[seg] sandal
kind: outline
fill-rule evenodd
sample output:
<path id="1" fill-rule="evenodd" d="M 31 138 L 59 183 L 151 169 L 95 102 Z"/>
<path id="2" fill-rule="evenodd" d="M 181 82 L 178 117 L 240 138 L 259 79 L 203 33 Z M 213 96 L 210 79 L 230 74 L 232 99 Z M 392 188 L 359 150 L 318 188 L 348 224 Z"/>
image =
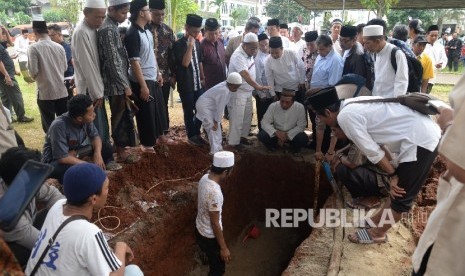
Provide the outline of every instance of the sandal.
<path id="1" fill-rule="evenodd" d="M 154 154 L 156 153 L 154 148 L 151 146 L 145 146 L 141 145 L 140 148 L 143 153 L 149 153 Z"/>
<path id="2" fill-rule="evenodd" d="M 139 161 L 141 159 L 136 154 L 130 153 L 124 158 L 118 158 L 118 162 L 120 163 L 129 164 L 133 164 Z"/>
<path id="3" fill-rule="evenodd" d="M 363 229 L 360 229 L 354 233 L 348 236 L 349 241 L 360 244 L 377 244 L 384 243 L 388 242 L 388 238 L 386 234 L 385 237 L 381 238 L 373 239 L 370 234 L 366 228 L 361 228 Z"/>

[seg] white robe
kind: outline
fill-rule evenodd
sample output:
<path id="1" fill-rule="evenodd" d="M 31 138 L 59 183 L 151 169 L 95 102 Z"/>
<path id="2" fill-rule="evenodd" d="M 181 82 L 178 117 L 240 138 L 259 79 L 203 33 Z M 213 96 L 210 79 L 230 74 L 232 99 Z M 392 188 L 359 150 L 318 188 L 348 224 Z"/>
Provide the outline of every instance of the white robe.
<path id="1" fill-rule="evenodd" d="M 94 101 L 103 97 L 104 93 L 104 86 L 100 71 L 99 56 L 97 42 L 97 30 L 90 28 L 83 19 L 76 27 L 73 33 L 71 46 L 75 73 L 75 81 L 78 94 L 85 94 L 88 92 L 90 97 Z"/>

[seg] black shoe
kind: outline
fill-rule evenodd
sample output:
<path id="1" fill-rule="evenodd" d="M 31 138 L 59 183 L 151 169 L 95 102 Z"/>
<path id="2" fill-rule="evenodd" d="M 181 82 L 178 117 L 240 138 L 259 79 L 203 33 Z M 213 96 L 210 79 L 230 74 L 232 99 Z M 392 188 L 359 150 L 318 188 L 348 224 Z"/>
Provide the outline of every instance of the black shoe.
<path id="1" fill-rule="evenodd" d="M 254 143 L 252 142 L 247 139 L 243 137 L 240 138 L 240 143 L 244 145 L 251 145 Z"/>
<path id="2" fill-rule="evenodd" d="M 199 140 L 199 136 L 192 136 L 194 137 L 188 138 L 188 143 L 189 143 L 196 146 L 201 146 L 204 144 Z"/>
<path id="3" fill-rule="evenodd" d="M 238 151 L 243 151 L 247 148 L 242 144 L 237 144 L 239 145 L 236 145 L 235 144 L 234 149 Z"/>
<path id="4" fill-rule="evenodd" d="M 199 135 L 198 134 L 197 139 L 202 145 L 209 145 L 209 142 L 204 139 Z M 207 137 L 208 139 L 208 136 Z"/>
<path id="5" fill-rule="evenodd" d="M 24 116 L 22 118 L 18 118 L 18 122 L 23 123 L 28 123 L 33 121 L 34 119 L 35 118 L 31 118 Z"/>

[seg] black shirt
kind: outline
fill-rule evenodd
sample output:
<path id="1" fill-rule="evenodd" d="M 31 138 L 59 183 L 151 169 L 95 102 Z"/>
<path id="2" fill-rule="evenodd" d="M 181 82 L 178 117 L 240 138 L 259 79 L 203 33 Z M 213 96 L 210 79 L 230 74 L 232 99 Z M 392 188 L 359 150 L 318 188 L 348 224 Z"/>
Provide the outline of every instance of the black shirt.
<path id="1" fill-rule="evenodd" d="M 15 68 L 14 63 L 9 54 L 7 50 L 1 44 L 0 46 L 0 61 L 3 63 L 6 70 L 11 78 L 13 79 L 15 75 Z M 5 77 L 1 72 L 0 74 L 0 79 L 4 81 Z"/>
<path id="2" fill-rule="evenodd" d="M 192 61 L 187 68 L 182 65 L 182 61 L 185 53 L 186 53 L 188 45 L 187 39 L 185 36 L 180 39 L 174 43 L 173 47 L 172 56 L 172 63 L 174 66 L 172 72 L 176 72 L 177 89 L 181 93 L 186 93 L 195 91 L 200 89 L 195 87 L 194 74 L 194 70 Z M 200 64 L 202 59 L 202 55 L 199 41 L 195 40 L 195 48 L 197 55 L 197 60 L 200 69 Z M 195 56 L 193 53 L 193 60 Z M 200 74 L 200 72 L 197 73 Z"/>

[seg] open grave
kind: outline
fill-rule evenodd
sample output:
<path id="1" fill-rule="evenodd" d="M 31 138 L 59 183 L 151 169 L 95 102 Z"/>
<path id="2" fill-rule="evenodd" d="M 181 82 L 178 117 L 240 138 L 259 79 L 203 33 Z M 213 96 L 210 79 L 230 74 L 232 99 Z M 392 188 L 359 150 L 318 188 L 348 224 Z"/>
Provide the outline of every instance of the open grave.
<path id="1" fill-rule="evenodd" d="M 144 155 L 139 163 L 127 166 L 110 176 L 110 193 L 106 207 L 97 214 L 97 225 L 103 229 L 111 239 L 110 244 L 120 239 L 129 242 L 135 253 L 135 262 L 140 266 L 146 275 L 205 275 L 208 271 L 208 266 L 204 265 L 205 258 L 196 244 L 194 235 L 197 204 L 197 182 L 208 169 L 211 163 L 211 157 L 206 149 L 198 148 L 183 144 L 158 149 L 156 155 Z M 310 235 L 312 229 L 304 222 L 297 228 L 265 228 L 265 209 L 297 208 L 312 209 L 314 202 L 314 165 L 288 156 L 253 153 L 236 154 L 236 165 L 223 189 L 224 198 L 223 215 L 224 234 L 234 260 L 227 267 L 227 275 L 280 275 L 286 268 L 299 244 Z M 319 186 L 318 206 L 322 206 L 330 193 L 330 186 L 322 176 Z M 242 241 L 251 225 L 256 225 L 260 230 L 260 237 Z"/>

